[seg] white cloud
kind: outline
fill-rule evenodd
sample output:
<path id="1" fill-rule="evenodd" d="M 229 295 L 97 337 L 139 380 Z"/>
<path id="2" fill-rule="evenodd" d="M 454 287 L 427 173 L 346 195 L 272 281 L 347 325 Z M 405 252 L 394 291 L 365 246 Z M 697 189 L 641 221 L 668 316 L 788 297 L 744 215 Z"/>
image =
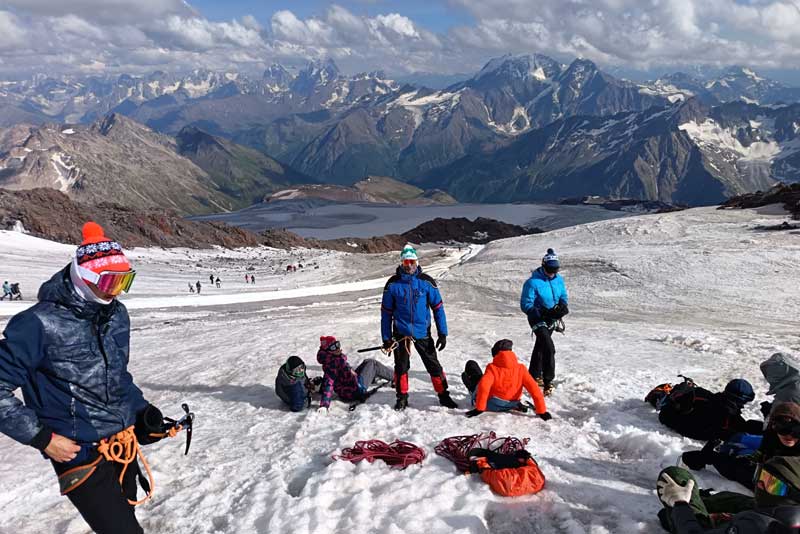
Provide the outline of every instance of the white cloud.
<path id="1" fill-rule="evenodd" d="M 0 72 L 28 71 L 32 68 L 52 72 L 104 68 L 137 72 L 159 65 L 163 68 L 262 68 L 273 61 L 334 57 L 346 71 L 381 69 L 391 71 L 466 72 L 479 68 L 488 58 L 507 53 L 546 53 L 565 60 L 580 55 L 607 66 L 662 67 L 690 63 L 722 65 L 736 63 L 759 67 L 800 68 L 800 0 L 523 0 L 448 0 L 449 9 L 467 12 L 476 22 L 437 33 L 427 30 L 410 17 L 394 11 L 388 1 L 375 3 L 381 14 L 364 16 L 334 3 L 315 16 L 300 18 L 291 10 L 278 10 L 267 20 L 260 21 L 250 15 L 227 21 L 210 21 L 183 0 L 4 0 L 0 16 Z"/>
<path id="2" fill-rule="evenodd" d="M 7 11 L 0 10 L 0 51 L 17 47 L 24 44 L 26 37 L 26 32 L 21 26 L 19 19 L 11 13 Z"/>

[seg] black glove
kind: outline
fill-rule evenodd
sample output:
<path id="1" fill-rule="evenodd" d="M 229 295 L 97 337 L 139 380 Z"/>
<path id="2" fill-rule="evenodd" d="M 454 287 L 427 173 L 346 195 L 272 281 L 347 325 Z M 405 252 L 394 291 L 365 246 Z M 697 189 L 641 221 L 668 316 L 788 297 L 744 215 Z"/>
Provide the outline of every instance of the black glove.
<path id="1" fill-rule="evenodd" d="M 483 413 L 483 411 L 478 409 L 474 409 L 469 411 L 464 415 L 469 418 L 477 416 Z"/>
<path id="2" fill-rule="evenodd" d="M 149 434 L 159 434 L 164 432 L 163 414 L 158 408 L 149 403 L 146 408 L 138 413 L 134 427 L 134 431 L 136 435 L 138 442 L 143 445 L 154 443 L 163 438 L 161 437 L 154 437 Z"/>
<path id="3" fill-rule="evenodd" d="M 761 408 L 760 410 L 765 420 L 769 416 L 772 407 L 772 403 L 768 401 L 764 401 L 760 404 Z"/>
<path id="4" fill-rule="evenodd" d="M 394 340 L 392 339 L 387 339 L 389 340 L 384 340 L 382 344 L 383 350 L 387 351 L 388 350 L 391 348 L 394 343 Z"/>
<path id="5" fill-rule="evenodd" d="M 447 337 L 446 335 L 440 334 L 437 339 L 436 344 L 436 348 L 439 352 L 440 351 L 444 350 L 446 346 L 446 341 Z"/>
<path id="6" fill-rule="evenodd" d="M 555 307 L 550 310 L 550 317 L 556 320 L 562 318 L 569 313 L 567 305 L 563 302 L 559 302 Z"/>
<path id="7" fill-rule="evenodd" d="M 555 318 L 553 314 L 556 308 L 545 308 L 540 311 L 540 316 L 541 320 L 550 321 L 554 319 Z"/>
<path id="8" fill-rule="evenodd" d="M 546 410 L 546 412 L 539 414 L 537 414 L 539 418 L 540 418 L 545 421 L 548 421 L 552 419 L 552 415 L 548 412 Z"/>

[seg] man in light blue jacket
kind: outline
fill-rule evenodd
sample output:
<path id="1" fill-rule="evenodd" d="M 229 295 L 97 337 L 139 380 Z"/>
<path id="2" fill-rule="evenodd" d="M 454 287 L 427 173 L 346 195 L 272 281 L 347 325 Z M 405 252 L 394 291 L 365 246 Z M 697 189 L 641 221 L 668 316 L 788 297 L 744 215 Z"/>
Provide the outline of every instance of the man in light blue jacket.
<path id="1" fill-rule="evenodd" d="M 551 335 L 559 320 L 568 313 L 568 295 L 563 278 L 558 272 L 560 268 L 560 260 L 551 247 L 543 258 L 541 267 L 533 270 L 531 276 L 525 283 L 522 290 L 520 301 L 521 310 L 527 315 L 528 321 L 536 338 L 529 367 L 529 371 L 543 389 L 545 396 L 553 393 L 553 381 L 555 374 L 555 348 Z"/>

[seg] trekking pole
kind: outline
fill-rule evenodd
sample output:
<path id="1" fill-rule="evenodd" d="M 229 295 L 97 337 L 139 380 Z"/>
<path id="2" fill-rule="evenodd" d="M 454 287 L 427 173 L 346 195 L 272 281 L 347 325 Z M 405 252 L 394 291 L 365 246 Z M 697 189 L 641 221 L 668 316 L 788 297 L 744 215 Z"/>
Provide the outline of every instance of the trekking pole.
<path id="1" fill-rule="evenodd" d="M 378 346 L 365 348 L 359 349 L 355 352 L 359 353 L 362 353 L 375 351 L 384 349 L 383 348 L 382 344 Z"/>

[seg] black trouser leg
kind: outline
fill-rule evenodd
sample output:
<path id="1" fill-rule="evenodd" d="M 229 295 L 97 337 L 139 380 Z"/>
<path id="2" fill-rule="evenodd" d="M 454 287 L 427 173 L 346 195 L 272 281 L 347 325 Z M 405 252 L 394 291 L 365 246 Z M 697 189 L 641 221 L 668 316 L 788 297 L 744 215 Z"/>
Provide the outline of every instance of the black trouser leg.
<path id="1" fill-rule="evenodd" d="M 361 362 L 355 371 L 361 379 L 363 385 L 368 388 L 374 381 L 376 377 L 389 381 L 393 380 L 393 372 L 390 368 L 373 358 L 368 358 Z"/>
<path id="2" fill-rule="evenodd" d="M 536 379 L 542 378 L 545 384 L 551 383 L 555 375 L 555 349 L 550 330 L 547 327 L 543 326 L 536 329 L 534 332 L 536 340 L 534 346 L 529 367 L 530 374 Z"/>
<path id="3" fill-rule="evenodd" d="M 735 457 L 715 452 L 712 452 L 710 459 L 712 464 L 722 476 L 730 480 L 736 481 L 749 489 L 754 490 L 754 483 L 753 479 L 756 471 L 756 464 L 744 457 Z"/>
<path id="4" fill-rule="evenodd" d="M 398 345 L 394 352 L 394 376 L 396 393 L 398 398 L 403 397 L 407 397 L 408 391 L 408 373 L 410 366 L 409 340 L 405 339 L 398 340 Z"/>
<path id="5" fill-rule="evenodd" d="M 448 387 L 445 374 L 441 365 L 438 359 L 433 338 L 429 335 L 427 338 L 415 340 L 414 344 L 430 377 L 436 393 L 443 393 Z"/>
<path id="6" fill-rule="evenodd" d="M 119 475 L 123 466 L 117 463 L 102 461 L 98 466 L 96 471 L 82 484 L 66 495 L 92 529 L 96 534 L 143 534 L 143 530 L 136 519 L 133 506 L 128 503 L 127 499 L 135 500 L 137 490 L 136 467 L 132 465 L 127 469 L 121 488 L 119 480 Z M 57 473 L 65 471 L 59 465 L 54 464 Z"/>

